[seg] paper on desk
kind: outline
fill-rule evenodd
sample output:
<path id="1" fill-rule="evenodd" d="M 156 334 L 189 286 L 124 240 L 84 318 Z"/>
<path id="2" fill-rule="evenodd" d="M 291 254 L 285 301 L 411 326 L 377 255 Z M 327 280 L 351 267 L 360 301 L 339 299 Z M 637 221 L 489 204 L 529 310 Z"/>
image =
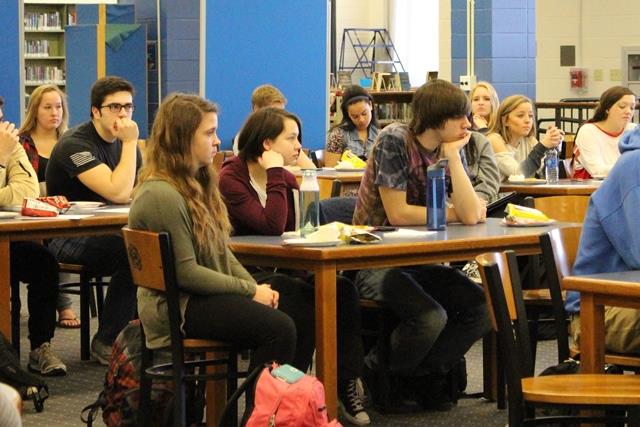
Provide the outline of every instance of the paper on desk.
<path id="1" fill-rule="evenodd" d="M 107 207 L 109 208 L 104 208 L 100 210 L 100 212 L 119 213 L 126 213 L 128 214 L 131 208 L 127 207 L 111 208 Z"/>
<path id="2" fill-rule="evenodd" d="M 384 232 L 384 238 L 407 237 L 424 237 L 429 235 L 436 234 L 436 231 L 427 231 L 401 228 L 391 232 Z"/>
<path id="3" fill-rule="evenodd" d="M 54 217 L 46 217 L 24 216 L 20 216 L 16 219 L 25 220 L 78 220 L 94 216 L 95 215 L 89 214 L 65 214 Z"/>

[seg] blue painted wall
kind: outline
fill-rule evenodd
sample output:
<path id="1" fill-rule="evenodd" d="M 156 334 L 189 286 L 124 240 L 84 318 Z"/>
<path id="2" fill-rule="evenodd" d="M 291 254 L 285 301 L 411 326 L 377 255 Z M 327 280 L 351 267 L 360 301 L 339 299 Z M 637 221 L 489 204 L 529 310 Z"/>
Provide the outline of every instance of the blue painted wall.
<path id="1" fill-rule="evenodd" d="M 69 51 L 86 53 L 82 55 L 68 55 L 67 60 L 67 82 L 70 119 L 70 125 L 76 125 L 89 119 L 90 105 L 90 90 L 97 77 L 97 56 L 95 47 L 97 42 L 97 25 L 77 25 L 67 27 L 66 41 Z M 139 125 L 140 138 L 145 139 L 148 134 L 148 120 L 146 70 L 146 35 L 142 26 L 136 26 L 117 24 L 107 24 L 107 33 L 116 30 L 127 30 L 120 49 L 115 49 L 107 44 L 106 49 L 106 74 L 120 76 L 130 81 L 136 89 L 134 100 L 136 108 L 132 117 Z"/>
<path id="2" fill-rule="evenodd" d="M 221 106 L 219 135 L 223 142 L 222 148 L 230 148 L 232 139 L 250 112 L 250 98 L 254 87 L 266 83 L 273 84 L 283 91 L 288 100 L 287 109 L 299 115 L 303 123 L 303 146 L 312 149 L 320 149 L 324 147 L 326 131 L 327 103 L 327 2 L 287 0 L 270 1 L 220 0 L 206 0 L 206 79 L 205 95 Z"/>
<path id="3" fill-rule="evenodd" d="M 512 94 L 523 94 L 535 100 L 536 37 L 535 32 L 535 0 L 477 0 L 475 4 L 475 72 L 478 80 L 487 80 L 494 85 L 501 99 Z M 459 76 L 466 74 L 466 0 L 452 0 L 452 81 L 459 82 Z"/>
<path id="4" fill-rule="evenodd" d="M 20 122 L 20 98 L 21 94 L 20 77 L 20 62 L 19 23 L 19 2 L 14 0 L 10 1 L 2 1 L 0 8 L 0 40 L 3 40 L 0 44 L 0 95 L 4 97 L 5 101 L 5 105 L 3 109 L 5 119 L 14 123 L 19 126 Z"/>
<path id="5" fill-rule="evenodd" d="M 97 33 L 95 25 L 78 25 L 67 27 L 65 37 L 66 52 L 94 52 L 90 55 L 68 55 L 66 64 L 67 80 L 67 92 L 69 111 L 70 125 L 72 126 L 89 120 L 90 112 L 90 91 L 91 87 L 97 78 L 97 62 L 95 50 L 97 43 Z"/>
<path id="6" fill-rule="evenodd" d="M 162 66 L 162 73 L 161 80 L 163 97 L 172 92 L 199 93 L 199 68 L 200 30 L 200 0 L 161 0 L 161 36 L 162 50 L 161 54 Z"/>

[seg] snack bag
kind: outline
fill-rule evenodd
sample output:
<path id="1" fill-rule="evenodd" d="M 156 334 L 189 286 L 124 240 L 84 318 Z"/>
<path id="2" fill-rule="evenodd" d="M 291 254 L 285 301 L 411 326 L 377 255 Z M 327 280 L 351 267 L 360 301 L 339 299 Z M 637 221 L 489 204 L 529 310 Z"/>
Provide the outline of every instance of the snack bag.
<path id="1" fill-rule="evenodd" d="M 37 200 L 43 201 L 57 208 L 59 213 L 65 213 L 71 206 L 71 205 L 65 196 L 47 196 L 43 197 L 38 197 Z"/>
<path id="2" fill-rule="evenodd" d="M 366 166 L 366 162 L 361 159 L 357 156 L 350 151 L 352 150 L 345 150 L 342 155 L 339 164 L 344 168 L 364 169 Z"/>
<path id="3" fill-rule="evenodd" d="M 22 204 L 21 215 L 25 216 L 42 217 L 53 217 L 58 216 L 58 208 L 46 202 L 31 198 L 24 198 Z"/>
<path id="4" fill-rule="evenodd" d="M 36 199 L 28 198 L 24 198 L 22 206 L 21 213 L 24 216 L 47 217 L 52 217 L 67 211 L 71 206 L 65 196 L 48 196 L 46 197 L 40 197 Z"/>
<path id="5" fill-rule="evenodd" d="M 520 224 L 535 223 L 544 223 L 552 221 L 544 213 L 536 209 L 509 203 L 505 210 L 506 215 L 504 220 L 508 223 Z"/>

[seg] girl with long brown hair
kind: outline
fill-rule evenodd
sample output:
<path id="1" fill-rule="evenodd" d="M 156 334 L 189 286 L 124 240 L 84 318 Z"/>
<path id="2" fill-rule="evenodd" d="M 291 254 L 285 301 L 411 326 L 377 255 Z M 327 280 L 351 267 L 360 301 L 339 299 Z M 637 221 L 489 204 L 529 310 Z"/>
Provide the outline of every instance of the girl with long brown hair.
<path id="1" fill-rule="evenodd" d="M 227 245 L 231 227 L 217 185 L 217 176 L 211 164 L 220 141 L 217 136 L 218 117 L 216 104 L 194 95 L 176 93 L 168 96 L 160 105 L 146 146 L 144 166 L 140 173 L 129 217 L 130 228 L 170 233 L 175 260 L 176 273 L 181 293 L 180 305 L 184 323 L 183 328 L 187 337 L 217 339 L 235 343 L 239 348 L 252 348 L 250 368 L 272 360 L 287 363 L 293 362 L 296 345 L 296 328 L 291 318 L 278 308 L 280 293 L 266 284 L 258 284 L 236 259 Z M 169 330 L 164 296 L 141 288 L 138 292 L 138 312 L 147 334 L 147 343 L 152 349 L 169 345 Z"/>
<path id="2" fill-rule="evenodd" d="M 636 105 L 636 98 L 634 94 L 629 88 L 621 86 L 613 86 L 602 93 L 593 117 L 583 124 L 578 131 L 575 138 L 574 157 L 575 161 L 573 176 L 577 178 L 589 179 L 593 177 L 602 178 L 608 174 L 620 156 L 620 151 L 618 147 L 621 136 L 625 131 L 633 129 L 636 125 L 632 122 Z"/>

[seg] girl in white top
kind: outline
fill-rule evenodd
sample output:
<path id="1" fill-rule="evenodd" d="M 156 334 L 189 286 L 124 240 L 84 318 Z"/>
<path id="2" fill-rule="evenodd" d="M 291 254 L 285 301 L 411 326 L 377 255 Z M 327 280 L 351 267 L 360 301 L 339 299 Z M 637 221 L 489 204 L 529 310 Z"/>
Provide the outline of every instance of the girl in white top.
<path id="1" fill-rule="evenodd" d="M 490 83 L 483 81 L 479 81 L 471 91 L 470 96 L 472 115 L 472 129 L 481 133 L 486 134 L 495 122 L 495 118 L 499 107 L 499 99 L 495 89 Z"/>
<path id="2" fill-rule="evenodd" d="M 504 99 L 498 110 L 496 119 L 487 136 L 492 145 L 503 181 L 511 175 L 521 175 L 525 177 L 533 177 L 541 167 L 542 158 L 548 149 L 557 147 L 562 140 L 562 131 L 552 125 L 547 128 L 544 138 L 539 143 L 534 135 L 535 131 L 535 118 L 533 112 L 533 104 L 530 99 L 522 95 L 513 95 Z"/>
<path id="3" fill-rule="evenodd" d="M 606 90 L 601 96 L 593 117 L 586 122 L 579 130 L 576 137 L 574 151 L 574 177 L 586 179 L 606 176 L 620 156 L 618 145 L 619 140 L 623 132 L 636 126 L 631 122 L 636 104 L 636 98 L 630 89 L 620 86 L 615 86 Z"/>

